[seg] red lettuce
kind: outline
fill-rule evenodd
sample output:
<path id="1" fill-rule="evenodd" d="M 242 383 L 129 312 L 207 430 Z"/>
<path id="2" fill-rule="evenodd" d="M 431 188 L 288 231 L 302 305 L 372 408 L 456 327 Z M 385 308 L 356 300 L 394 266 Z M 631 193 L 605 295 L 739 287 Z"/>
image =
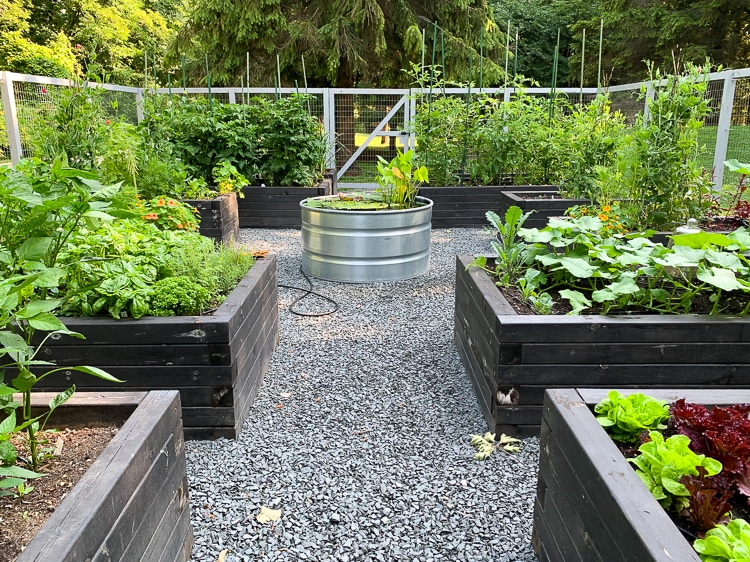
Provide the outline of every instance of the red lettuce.
<path id="1" fill-rule="evenodd" d="M 703 454 L 721 462 L 726 475 L 737 490 L 745 496 L 750 496 L 750 420 L 747 416 L 750 412 L 750 404 L 708 408 L 700 404 L 688 403 L 683 398 L 671 404 L 670 410 L 672 427 L 690 438 L 690 448 L 698 454 Z"/>

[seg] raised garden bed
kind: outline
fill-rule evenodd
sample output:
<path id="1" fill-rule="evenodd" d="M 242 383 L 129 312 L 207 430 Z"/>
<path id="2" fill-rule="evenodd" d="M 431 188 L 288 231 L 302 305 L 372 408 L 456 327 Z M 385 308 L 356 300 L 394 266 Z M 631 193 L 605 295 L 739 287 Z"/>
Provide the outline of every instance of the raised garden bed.
<path id="1" fill-rule="evenodd" d="M 201 235 L 212 238 L 218 242 L 229 242 L 237 239 L 239 232 L 239 221 L 237 197 L 236 193 L 227 193 L 209 200 L 184 200 L 184 202 L 199 210 L 200 220 L 199 231 Z"/>
<path id="2" fill-rule="evenodd" d="M 472 260 L 471 256 L 458 256 L 455 295 L 455 341 L 462 361 L 473 386 L 481 410 L 491 430 L 523 436 L 539 435 L 544 391 L 549 388 L 567 387 L 624 388 L 701 388 L 707 386 L 750 388 L 750 318 L 719 315 L 674 315 L 590 316 L 517 315 L 486 273 L 476 268 L 466 269 Z"/>
<path id="3" fill-rule="evenodd" d="M 588 199 L 579 199 L 563 198 L 559 196 L 556 190 L 542 189 L 538 190 L 504 190 L 499 197 L 499 216 L 504 216 L 509 207 L 514 206 L 521 208 L 524 213 L 534 211 L 524 224 L 524 228 L 545 228 L 550 217 L 556 217 L 565 215 L 565 211 L 569 208 L 576 205 L 589 205 L 593 202 Z"/>
<path id="4" fill-rule="evenodd" d="M 432 228 L 474 228 L 487 226 L 486 212 L 491 210 L 499 213 L 501 193 L 509 190 L 518 191 L 541 190 L 557 190 L 554 186 L 499 185 L 501 186 L 468 186 L 420 187 L 419 194 L 433 201 Z"/>
<path id="5" fill-rule="evenodd" d="M 86 340 L 64 337 L 48 341 L 39 352 L 39 356 L 62 365 L 90 365 L 99 367 L 126 382 L 115 384 L 71 371 L 56 373 L 45 379 L 39 390 L 60 390 L 74 383 L 78 389 L 92 391 L 173 389 L 180 390 L 185 437 L 189 439 L 235 438 L 239 432 L 266 372 L 270 357 L 278 340 L 278 298 L 275 256 L 258 261 L 221 306 L 212 315 L 179 317 L 145 317 L 140 319 L 82 318 L 64 318 L 69 329 L 82 333 Z"/>
<path id="6" fill-rule="evenodd" d="M 240 198 L 238 202 L 239 214 L 239 227 L 244 228 L 301 228 L 299 205 L 302 200 L 310 197 L 336 194 L 333 178 L 327 177 L 316 187 L 270 187 L 252 186 L 243 188 L 244 198 Z"/>
<path id="7" fill-rule="evenodd" d="M 539 472 L 532 542 L 540 562 L 571 560 L 605 560 L 609 562 L 630 562 L 634 560 L 645 562 L 699 562 L 700 558 L 676 527 L 596 420 L 591 410 L 607 393 L 603 389 L 552 389 L 545 397 L 541 436 Z M 656 398 L 667 400 L 685 398 L 689 401 L 706 405 L 725 405 L 750 402 L 750 391 L 678 389 L 650 389 L 645 392 Z"/>
<path id="8" fill-rule="evenodd" d="M 159 560 L 174 562 L 189 560 L 193 544 L 193 534 L 190 522 L 187 481 L 179 395 L 176 391 L 156 391 L 147 393 L 112 393 L 94 396 L 79 393 L 55 412 L 48 425 L 103 419 L 125 423 L 18 558 L 16 562 L 80 562 L 86 560 L 136 561 L 149 562 Z M 35 400 L 49 400 L 49 396 L 36 396 Z"/>

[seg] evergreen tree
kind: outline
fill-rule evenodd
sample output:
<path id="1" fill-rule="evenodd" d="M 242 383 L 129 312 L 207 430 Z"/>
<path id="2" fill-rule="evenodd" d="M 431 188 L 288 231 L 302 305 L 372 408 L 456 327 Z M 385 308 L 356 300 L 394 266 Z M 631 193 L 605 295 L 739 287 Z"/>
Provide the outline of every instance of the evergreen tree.
<path id="1" fill-rule="evenodd" d="M 731 67 L 742 67 L 750 65 L 750 37 L 747 31 L 750 20 L 750 0 L 598 0 L 604 22 L 603 61 L 603 73 L 611 83 L 623 83 L 643 80 L 647 72 L 644 60 L 653 61 L 659 68 L 674 72 L 673 59 L 701 64 L 708 56 L 713 63 Z M 576 40 L 580 40 L 582 30 L 585 26 L 588 35 L 594 32 L 598 36 L 600 16 L 597 15 L 574 24 Z M 596 62 L 592 56 L 587 68 L 592 72 Z M 575 4 L 581 0 L 570 0 Z"/>
<path id="2" fill-rule="evenodd" d="M 250 81 L 253 86 L 269 86 L 274 84 L 277 54 L 280 62 L 282 85 L 292 86 L 303 77 L 301 55 L 304 55 L 309 85 L 347 87 L 366 85 L 382 87 L 408 84 L 410 79 L 402 70 L 421 60 L 423 31 L 426 38 L 425 58 L 428 65 L 432 58 L 433 38 L 436 37 L 437 64 L 442 62 L 442 45 L 445 51 L 445 73 L 449 79 L 467 81 L 470 58 L 477 71 L 481 40 L 484 55 L 483 78 L 485 85 L 502 81 L 505 36 L 494 23 L 485 0 L 438 0 L 434 1 L 344 0 L 302 2 L 297 0 L 197 0 L 171 51 L 171 62 L 176 66 L 185 55 L 189 74 L 195 79 L 205 80 L 204 56 L 208 57 L 212 83 L 216 85 L 238 85 L 246 70 L 246 52 L 250 53 Z M 440 26 L 436 34 L 434 24 Z"/>

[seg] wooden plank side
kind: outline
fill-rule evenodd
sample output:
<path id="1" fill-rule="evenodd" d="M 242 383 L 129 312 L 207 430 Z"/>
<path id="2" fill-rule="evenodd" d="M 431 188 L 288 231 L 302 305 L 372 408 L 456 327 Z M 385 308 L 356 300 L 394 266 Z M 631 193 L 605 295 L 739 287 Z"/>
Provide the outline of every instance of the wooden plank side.
<path id="1" fill-rule="evenodd" d="M 540 425 L 542 418 L 542 406 L 541 405 L 497 405 L 494 409 L 494 415 L 496 424 L 501 425 Z"/>
<path id="2" fill-rule="evenodd" d="M 586 483 L 594 476 L 589 472 L 575 472 L 566 458 L 567 454 L 579 454 L 578 450 L 563 452 L 556 443 L 556 433 L 553 428 L 543 439 L 544 454 L 540 455 L 539 477 L 543 478 L 547 487 L 544 502 L 544 513 L 548 508 L 548 502 L 553 504 L 567 523 L 567 535 L 581 554 L 579 559 L 592 560 L 605 560 L 609 562 L 628 562 L 639 558 L 632 552 L 622 551 L 612 533 L 617 533 L 617 529 L 611 529 L 599 518 Z M 631 559 L 628 554 L 634 555 Z"/>
<path id="3" fill-rule="evenodd" d="M 469 308 L 469 313 L 465 313 L 461 304 L 457 302 L 455 314 L 455 332 L 460 334 L 465 343 L 464 348 L 472 353 L 481 367 L 487 385 L 494 388 L 496 384 L 496 376 L 497 366 L 500 360 L 500 345 L 496 340 L 492 341 L 494 334 L 485 324 L 483 320 L 471 316 L 471 312 L 476 313 L 476 309 Z"/>
<path id="4" fill-rule="evenodd" d="M 123 381 L 122 383 L 112 383 L 86 374 L 73 371 L 62 371 L 52 374 L 37 385 L 40 390 L 54 391 L 67 388 L 74 383 L 78 389 L 95 392 L 127 390 L 162 390 L 185 387 L 202 386 L 210 387 L 231 385 L 233 378 L 232 366 L 176 366 L 150 367 L 99 365 L 100 368 Z"/>
<path id="5" fill-rule="evenodd" d="M 506 342 L 533 343 L 581 343 L 644 342 L 663 344 L 678 342 L 714 343 L 742 342 L 750 340 L 750 316 L 702 315 L 681 315 L 575 316 L 512 315 L 502 318 L 503 334 L 502 339 Z"/>
<path id="6" fill-rule="evenodd" d="M 750 385 L 750 365 L 746 364 L 723 365 L 709 364 L 674 365 L 643 364 L 627 365 L 577 364 L 557 365 L 501 365 L 498 370 L 498 383 L 502 385 L 543 386 L 548 388 L 578 386 L 665 386 L 669 387 L 677 385 Z"/>
<path id="7" fill-rule="evenodd" d="M 667 515 L 645 487 L 619 451 L 593 417 L 587 406 L 573 389 L 555 389 L 549 391 L 544 407 L 544 416 L 555 438 L 555 443 L 564 454 L 574 474 L 589 474 L 584 483 L 591 498 L 598 498 L 595 507 L 599 517 L 607 528 L 617 529 L 618 540 L 625 544 L 632 556 L 630 560 L 643 559 L 665 561 L 698 562 L 699 558 L 690 545 L 684 540 Z M 648 553 L 649 558 L 636 556 L 640 552 Z"/>
<path id="8" fill-rule="evenodd" d="M 143 552 L 153 534 L 155 526 L 164 514 L 176 491 L 185 476 L 186 464 L 182 444 L 182 428 L 180 423 L 175 429 L 179 429 L 179 443 L 175 443 L 174 434 L 165 442 L 161 451 L 138 486 L 117 520 L 112 523 L 112 527 L 92 562 L 102 562 L 117 561 L 128 562 L 129 558 L 123 558 L 126 550 L 130 551 L 131 561 L 134 553 Z"/>
<path id="9" fill-rule="evenodd" d="M 727 389 L 712 389 L 679 387 L 674 389 L 638 389 L 616 388 L 601 389 L 577 388 L 576 390 L 586 404 L 591 406 L 596 404 L 604 398 L 610 390 L 617 390 L 626 396 L 636 392 L 644 392 L 653 397 L 661 400 L 674 401 L 684 397 L 688 402 L 695 402 L 708 405 L 716 405 L 723 406 L 741 403 L 750 403 L 750 387 L 742 389 L 737 388 Z"/>
<path id="10" fill-rule="evenodd" d="M 487 387 L 485 381 L 481 368 L 478 363 L 472 352 L 466 348 L 466 343 L 461 336 L 458 332 L 456 335 L 456 344 L 465 369 L 472 386 L 479 408 L 487 423 L 488 428 L 492 429 L 495 425 L 492 402 L 494 399 L 495 390 Z"/>
<path id="11" fill-rule="evenodd" d="M 101 365 L 106 363 L 112 366 L 142 366 L 147 367 L 171 365 L 218 365 L 227 364 L 228 346 L 224 344 L 212 344 L 215 353 L 211 354 L 206 344 L 130 344 L 126 343 L 109 345 L 101 344 L 91 345 L 84 341 L 80 345 L 54 346 L 44 346 L 39 349 L 39 358 L 44 357 L 58 365 Z"/>
<path id="12" fill-rule="evenodd" d="M 750 341 L 744 342 L 679 343 L 658 343 L 658 332 L 652 340 L 632 343 L 628 342 L 594 343 L 532 343 L 522 344 L 523 364 L 563 364 L 568 363 L 579 364 L 583 363 L 606 364 L 633 364 L 648 363 L 658 365 L 662 364 L 670 366 L 682 364 L 713 363 L 750 363 Z"/>
<path id="13" fill-rule="evenodd" d="M 153 529 L 151 536 L 145 549 L 142 544 L 133 545 L 133 550 L 129 549 L 123 554 L 122 562 L 129 560 L 158 561 L 169 545 L 171 536 L 176 527 L 185 525 L 184 521 L 188 512 L 187 480 L 184 479 L 170 501 L 161 518 Z M 136 548 L 143 553 L 137 555 Z"/>
<path id="14" fill-rule="evenodd" d="M 665 389 L 665 384 L 647 385 L 614 385 L 609 384 L 598 386 L 582 386 L 572 385 L 581 393 L 587 391 L 597 395 L 605 395 L 610 390 L 616 388 L 624 392 L 642 392 L 648 394 Z M 549 388 L 558 388 L 563 385 L 552 386 L 538 385 L 521 385 L 518 387 L 519 393 L 519 404 L 531 405 L 543 403 L 544 395 Z M 675 397 L 677 392 L 686 391 L 693 396 L 699 394 L 701 390 L 711 389 L 704 384 L 696 385 L 686 385 L 678 382 L 670 386 L 677 390 L 665 390 L 663 394 Z M 716 392 L 722 392 L 728 397 L 750 388 L 750 383 L 743 385 L 732 385 L 725 389 L 716 388 Z"/>
<path id="15" fill-rule="evenodd" d="M 178 514 L 178 518 L 176 524 L 170 528 L 168 527 L 163 528 L 164 533 L 172 530 L 159 558 L 159 562 L 172 562 L 175 560 L 189 560 L 194 540 L 189 514 L 189 508 L 186 504 L 182 511 Z M 187 558 L 184 557 L 187 553 Z"/>
<path id="16" fill-rule="evenodd" d="M 236 398 L 235 411 L 235 431 L 239 434 L 262 383 L 268 368 L 272 354 L 278 340 L 278 316 L 270 318 L 272 327 L 264 331 L 267 339 L 261 343 L 261 350 L 256 360 L 248 370 L 248 374 L 244 379 L 237 382 L 234 392 Z"/>
<path id="17" fill-rule="evenodd" d="M 180 417 L 179 394 L 175 391 L 157 391 L 149 394 L 140 405 L 138 411 L 129 418 L 92 465 L 20 556 L 18 562 L 37 560 L 50 560 L 44 556 L 54 553 L 56 562 L 77 562 L 91 558 L 107 535 L 120 510 L 125 506 L 160 451 L 161 446 L 174 431 Z M 87 510 L 81 510 L 80 505 L 87 505 Z"/>

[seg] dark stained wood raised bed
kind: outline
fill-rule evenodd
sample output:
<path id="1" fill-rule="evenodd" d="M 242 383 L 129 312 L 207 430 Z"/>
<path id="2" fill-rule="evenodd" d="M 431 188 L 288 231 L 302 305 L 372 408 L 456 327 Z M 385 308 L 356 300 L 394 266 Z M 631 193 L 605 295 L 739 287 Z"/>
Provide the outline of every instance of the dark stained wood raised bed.
<path id="1" fill-rule="evenodd" d="M 332 178 L 325 178 L 317 187 L 269 187 L 251 186 L 243 188 L 244 198 L 240 198 L 238 202 L 239 214 L 239 227 L 244 228 L 301 228 L 300 203 L 304 198 L 336 194 Z"/>
<path id="2" fill-rule="evenodd" d="M 239 232 L 239 222 L 237 194 L 233 193 L 227 193 L 209 200 L 183 200 L 188 204 L 195 208 L 199 211 L 200 219 L 199 231 L 201 235 L 211 238 L 218 242 L 226 243 L 237 239 Z"/>
<path id="3" fill-rule="evenodd" d="M 550 217 L 563 216 L 568 208 L 577 205 L 590 205 L 593 201 L 586 199 L 573 199 L 560 197 L 556 191 L 543 189 L 537 190 L 508 190 L 502 192 L 500 196 L 499 214 L 502 218 L 509 207 L 514 206 L 521 208 L 524 213 L 534 211 L 524 224 L 524 228 L 545 228 Z"/>
<path id="4" fill-rule="evenodd" d="M 579 560 L 600 560 L 610 562 L 699 562 L 700 558 L 648 490 L 596 420 L 590 409 L 607 394 L 604 389 L 552 389 L 546 393 L 541 433 L 540 460 L 532 542 L 540 562 Z M 667 400 L 682 398 L 706 405 L 725 405 L 750 402 L 750 391 L 727 390 L 661 389 L 651 388 L 643 391 L 654 397 Z"/>
<path id="5" fill-rule="evenodd" d="M 55 412 L 65 416 L 70 408 L 77 411 L 73 418 L 87 419 L 105 418 L 125 423 L 18 558 L 16 562 L 80 562 L 86 560 L 106 560 L 122 562 L 150 562 L 160 560 L 177 562 L 190 560 L 194 539 L 191 525 L 179 393 L 175 391 L 155 391 L 147 393 L 111 393 L 94 397 L 79 393 Z M 54 414 L 48 427 L 57 422 Z"/>
<path id="6" fill-rule="evenodd" d="M 488 226 L 488 222 L 485 215 L 487 211 L 501 212 L 501 193 L 509 190 L 518 191 L 538 190 L 542 189 L 556 190 L 555 186 L 546 186 L 502 185 L 500 186 L 458 186 L 436 187 L 420 187 L 419 194 L 432 200 L 433 204 L 432 228 L 474 228 Z"/>
<path id="7" fill-rule="evenodd" d="M 80 318 L 63 318 L 67 328 L 84 334 L 85 340 L 66 337 L 50 340 L 40 349 L 39 356 L 62 365 L 94 365 L 125 381 L 122 385 L 111 383 L 72 371 L 56 373 L 46 378 L 39 386 L 39 390 L 60 390 L 74 383 L 79 390 L 99 391 L 173 389 L 180 390 L 186 439 L 236 438 L 259 389 L 278 338 L 278 297 L 275 256 L 258 261 L 214 314 L 203 316 L 169 317 L 145 317 L 140 319 Z"/>
<path id="8" fill-rule="evenodd" d="M 539 434 L 543 396 L 546 389 L 562 387 L 631 388 L 697 388 L 721 386 L 750 389 L 750 318 L 700 315 L 566 316 L 517 315 L 487 274 L 476 268 L 466 269 L 472 258 L 458 255 L 455 294 L 455 340 L 461 359 L 473 386 L 481 410 L 491 430 L 523 436 Z M 516 397 L 511 404 L 498 405 L 498 392 Z"/>

